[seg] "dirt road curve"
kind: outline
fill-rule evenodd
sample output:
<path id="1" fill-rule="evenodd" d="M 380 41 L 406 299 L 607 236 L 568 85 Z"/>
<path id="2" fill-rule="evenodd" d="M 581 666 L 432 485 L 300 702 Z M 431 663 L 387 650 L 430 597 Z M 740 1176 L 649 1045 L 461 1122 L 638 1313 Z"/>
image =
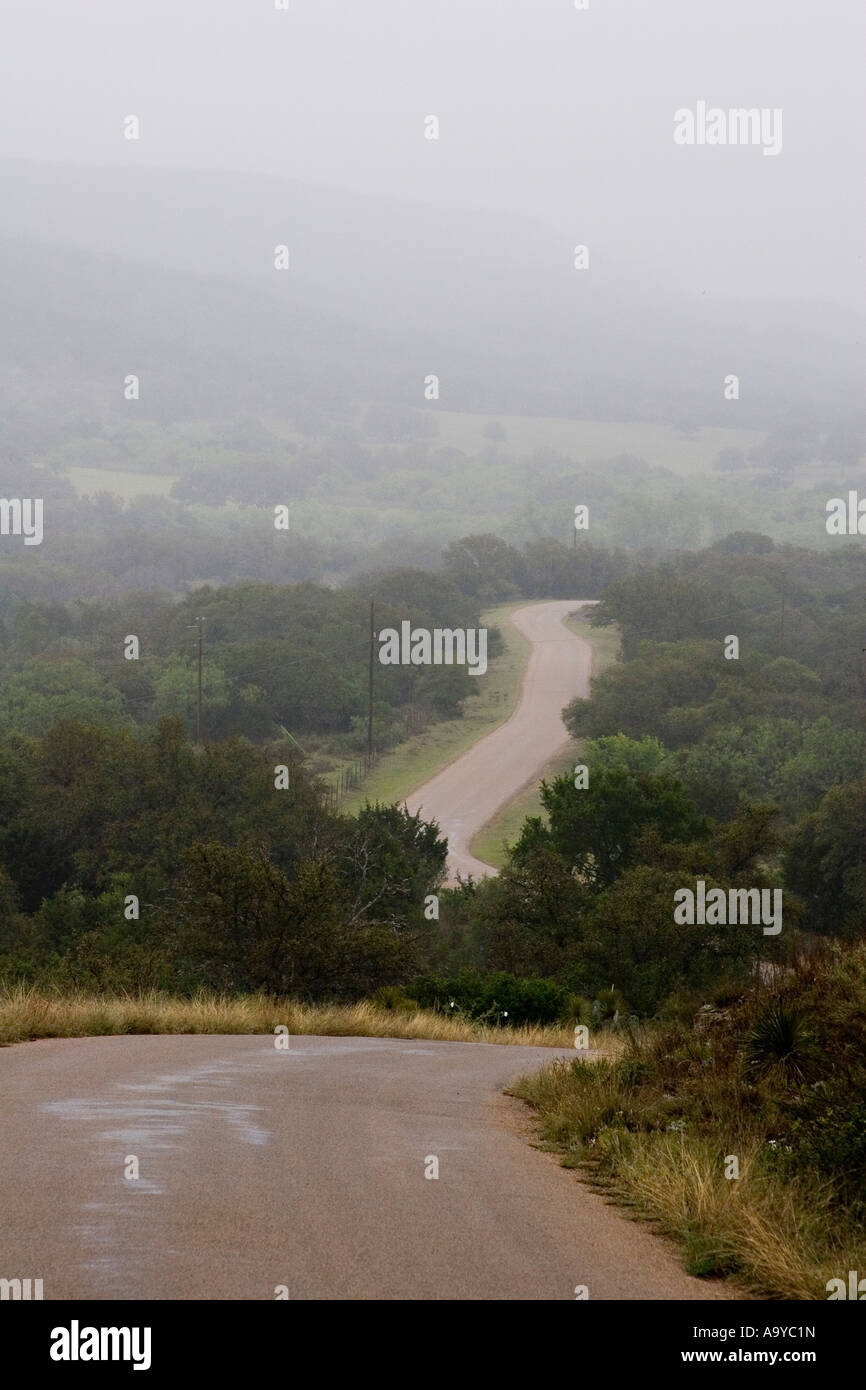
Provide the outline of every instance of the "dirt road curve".
<path id="1" fill-rule="evenodd" d="M 522 1105 L 499 1094 L 510 1079 L 554 1056 L 549 1049 L 358 1038 L 292 1038 L 290 1051 L 277 1051 L 269 1037 L 131 1036 L 33 1042 L 0 1050 L 2 1213 L 0 1224 L 0 1278 L 41 1278 L 48 1299 L 272 1299 L 281 1284 L 293 1299 L 575 1299 L 575 1285 L 587 1285 L 591 1299 L 702 1299 L 726 1296 L 716 1286 L 685 1276 L 668 1246 L 606 1205 L 514 1130 Z M 424 1178 L 431 1155 L 439 1159 L 439 1179 Z M 133 1157 L 138 1161 L 138 1180 L 124 1177 Z"/>
<path id="2" fill-rule="evenodd" d="M 590 645 L 562 626 L 563 619 L 586 601 L 572 600 L 531 605 L 512 613 L 511 622 L 533 643 L 518 705 L 511 718 L 406 799 L 409 812 L 437 822 L 449 843 L 449 882 L 454 882 L 458 874 L 480 877 L 497 873 L 495 869 L 470 855 L 468 847 L 474 835 L 520 790 L 569 739 L 561 718 L 562 708 L 577 695 L 588 696 L 592 654 Z"/>

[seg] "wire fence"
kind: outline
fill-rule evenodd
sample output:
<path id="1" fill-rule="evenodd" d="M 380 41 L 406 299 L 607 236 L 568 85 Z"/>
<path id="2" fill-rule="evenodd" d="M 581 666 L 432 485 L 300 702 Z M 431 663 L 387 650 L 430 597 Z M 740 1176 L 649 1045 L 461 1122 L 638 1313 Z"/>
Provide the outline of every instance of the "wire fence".
<path id="1" fill-rule="evenodd" d="M 335 813 L 339 811 L 345 798 L 353 792 L 358 790 L 376 765 L 378 755 L 374 752 L 370 754 L 365 754 L 343 765 L 337 772 L 334 780 L 326 789 L 326 805 Z M 431 717 L 430 710 L 411 703 L 406 709 L 404 716 L 405 734 L 407 738 L 425 731 L 429 727 Z"/>
<path id="2" fill-rule="evenodd" d="M 334 782 L 327 787 L 325 800 L 328 807 L 334 813 L 338 812 L 346 795 L 352 791 L 357 790 L 371 773 L 377 761 L 377 756 L 375 752 L 371 754 L 365 754 L 340 768 Z"/>

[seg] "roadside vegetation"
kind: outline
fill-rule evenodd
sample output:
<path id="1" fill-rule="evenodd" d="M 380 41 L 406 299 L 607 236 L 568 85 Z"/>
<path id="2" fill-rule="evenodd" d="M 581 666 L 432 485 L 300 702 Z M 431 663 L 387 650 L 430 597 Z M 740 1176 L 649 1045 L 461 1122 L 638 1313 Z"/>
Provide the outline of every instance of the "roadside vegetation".
<path id="1" fill-rule="evenodd" d="M 351 1005 L 315 1004 L 257 996 L 202 994 L 183 999 L 154 991 L 123 995 L 103 995 L 81 991 L 50 991 L 21 987 L 0 989 L 0 1046 L 36 1039 L 138 1034 L 273 1034 L 277 1026 L 287 1027 L 290 1035 L 360 1036 L 462 1042 L 485 1042 L 526 1046 L 567 1047 L 573 1043 L 571 1032 L 559 1025 L 524 1024 L 516 1027 L 475 1021 L 463 1014 L 422 1009 L 399 993 L 385 994 L 380 1002 L 362 1001 Z"/>
<path id="2" fill-rule="evenodd" d="M 731 1276 L 760 1296 L 791 1299 L 827 1299 L 827 1282 L 864 1268 L 866 1201 L 866 944 L 826 944 L 771 985 L 756 984 L 743 994 L 716 990 L 710 1004 L 668 1010 L 670 1017 L 627 1031 L 620 1058 L 556 1063 L 519 1082 L 513 1092 L 536 1107 L 542 1139 L 594 1184 L 638 1215 L 652 1218 L 681 1242 L 687 1270 L 694 1275 Z"/>
<path id="3" fill-rule="evenodd" d="M 24 500 L 44 504 L 45 532 L 17 543 L 7 529 L 0 559 L 0 1042 L 131 1033 L 318 1033 L 568 1047 L 570 1054 L 516 1088 L 537 1110 L 544 1142 L 612 1197 L 679 1237 L 692 1273 L 728 1276 L 770 1297 L 825 1298 L 827 1280 L 866 1269 L 866 692 L 863 534 L 827 532 L 827 501 L 862 481 L 866 439 L 858 320 L 763 305 L 760 334 L 744 357 L 740 319 L 652 295 L 613 333 L 623 303 L 590 293 L 577 316 L 558 269 L 540 279 L 534 239 L 498 254 L 487 219 L 447 218 L 433 244 L 462 248 L 457 277 L 402 270 L 393 248 L 430 244 L 430 209 L 390 202 L 384 241 L 371 201 L 297 183 L 292 192 L 308 274 L 280 278 L 250 262 L 246 218 L 213 218 L 214 206 L 258 206 L 278 226 L 284 194 L 273 180 L 187 179 L 181 207 L 176 174 L 11 162 L 0 168 L 5 236 L 0 268 L 0 492 L 7 523 Z M 591 693 L 562 712 L 571 745 L 482 830 L 471 848 L 500 874 L 445 889 L 447 846 L 437 826 L 403 810 L 404 797 L 511 713 L 527 652 L 506 616 L 518 604 L 598 598 L 584 633 L 596 649 Z M 460 665 L 376 664 L 370 702 L 370 600 L 376 627 L 489 628 L 487 673 L 476 680 Z M 777 935 L 755 922 L 675 919 L 674 902 L 699 883 L 711 893 L 784 897 Z M 443 399 L 422 397 L 412 333 L 422 322 L 429 342 L 449 342 Z M 152 208 L 180 207 L 159 253 L 173 266 L 126 259 Z M 74 191 L 79 242 L 50 254 L 27 230 L 35 191 L 45 227 L 63 229 Z M 750 384 L 736 410 L 706 387 L 730 358 Z M 356 255 L 334 257 L 313 229 L 352 226 Z M 127 396 L 117 369 L 118 325 L 141 396 Z M 579 1061 L 572 1044 L 585 1028 L 591 1050 Z"/>
<path id="4" fill-rule="evenodd" d="M 141 712 L 150 675 L 116 651 L 110 679 L 125 681 L 130 714 L 112 725 L 86 702 L 70 709 L 63 643 L 89 652 L 107 640 L 99 613 L 41 605 L 22 610 L 6 628 L 8 712 L 0 755 L 0 979 L 13 983 L 110 993 L 156 989 L 182 998 L 200 991 L 288 996 L 310 1003 L 354 1004 L 387 986 L 412 992 L 418 979 L 543 981 L 577 1001 L 570 1016 L 579 1023 L 613 988 L 620 1018 L 652 1019 L 674 998 L 750 981 L 757 965 L 793 963 L 812 938 L 858 938 L 866 916 L 866 796 L 859 601 L 866 563 L 858 549 L 826 554 L 779 549 L 764 537 L 744 536 L 614 582 L 615 555 L 542 542 L 521 552 L 494 537 L 470 537 L 445 551 L 447 575 L 389 570 L 350 592 L 261 585 L 203 591 L 177 605 L 140 606 L 144 634 L 157 649 L 171 649 L 197 613 L 206 615 L 214 658 L 245 670 L 253 634 L 263 656 L 255 692 L 238 687 L 222 714 L 230 726 L 234 704 L 263 713 L 257 739 L 228 734 L 192 744 L 186 704 L 171 717 Z M 303 749 L 282 739 L 271 721 L 291 707 L 295 723 L 349 737 L 364 685 L 363 654 L 338 687 L 326 673 L 362 616 L 365 587 L 395 621 L 426 594 L 428 622 L 443 619 L 458 597 L 465 620 L 525 599 L 532 586 L 573 597 L 582 582 L 604 589 L 591 626 L 612 657 L 620 633 L 623 659 L 598 665 L 590 699 L 574 701 L 565 714 L 588 771 L 588 785 L 576 787 L 572 766 L 537 789 L 539 812 L 523 819 L 496 879 L 443 889 L 446 847 L 437 829 L 387 802 L 359 805 L 354 815 L 338 813 Z M 673 893 L 700 878 L 711 888 L 784 892 L 784 931 L 769 937 L 750 924 L 680 926 L 672 918 Z M 58 678 L 41 706 L 24 679 L 29 650 L 43 650 L 42 670 Z M 430 668 L 431 694 L 463 706 L 452 668 Z M 390 668 L 389 717 L 399 718 L 412 668 Z M 266 632 L 280 598 L 280 627 L 294 623 L 287 650 L 271 651 Z M 723 638 L 734 625 L 744 646 L 740 662 L 723 659 Z M 503 683 L 515 682 L 519 664 L 514 648 L 501 661 Z M 287 659 L 307 633 L 316 660 Z M 787 583 L 784 630 L 779 620 L 781 584 Z M 285 764 L 289 785 L 278 785 L 274 769 Z M 136 631 L 121 613 L 115 631 Z"/>
<path id="5" fill-rule="evenodd" d="M 367 800 L 387 802 L 401 801 L 510 717 L 517 703 L 530 648 L 529 641 L 508 621 L 512 612 L 527 605 L 523 600 L 496 606 L 483 612 L 480 618 L 481 625 L 497 632 L 500 654 L 490 665 L 484 681 L 476 681 L 477 691 L 461 705 L 461 712 L 456 717 L 429 723 L 424 718 L 423 727 L 378 758 L 371 773 L 362 784 L 344 796 L 341 804 L 344 812 L 353 813 Z"/>
<path id="6" fill-rule="evenodd" d="M 309 1032 L 567 1046 L 570 1055 L 517 1089 L 537 1107 L 544 1140 L 614 1197 L 679 1237 L 692 1273 L 727 1275 L 769 1297 L 824 1298 L 828 1281 L 866 1268 L 862 1189 L 866 1163 L 866 733 L 863 726 L 862 597 L 866 560 L 861 550 L 799 551 L 749 533 L 657 565 L 630 560 L 618 576 L 616 555 L 546 542 L 520 550 L 483 535 L 445 549 L 446 575 L 400 569 L 365 578 L 353 592 L 259 585 L 201 592 L 177 604 L 134 602 L 156 655 L 149 670 L 114 658 L 115 697 L 84 683 L 71 707 L 66 664 L 107 654 L 105 613 L 42 603 L 13 612 L 4 629 L 5 726 L 0 752 L 0 1040 L 148 1031 Z M 537 597 L 593 594 L 592 632 L 608 647 L 587 700 L 574 700 L 564 715 L 581 757 L 542 781 L 528 815 L 511 829 L 499 876 L 444 889 L 447 847 L 437 828 L 382 800 L 341 815 L 306 748 L 287 743 L 274 721 L 290 706 L 310 731 L 299 742 L 356 737 L 364 685 L 363 657 L 340 668 L 337 650 L 355 633 L 370 591 L 392 620 L 420 606 L 432 625 L 459 601 L 463 621 Z M 238 684 L 199 747 L 190 740 L 187 672 L 174 688 L 170 653 L 197 613 L 208 615 L 212 660 L 246 670 L 252 640 L 263 657 L 254 692 Z M 758 921 L 676 920 L 673 903 L 700 880 L 711 891 L 783 895 L 782 931 L 766 935 Z M 406 743 L 405 705 L 416 696 L 396 668 L 376 716 Z M 268 634 L 277 599 L 294 647 L 308 634 L 317 661 L 292 663 Z M 464 690 L 430 672 L 436 723 L 463 709 Z M 519 654 L 506 646 L 498 679 L 513 692 Z M 235 707 L 262 722 L 243 736 L 229 732 Z M 152 700 L 147 682 L 180 700 L 172 718 Z M 132 607 L 112 609 L 112 631 L 133 631 Z M 588 1059 L 572 1063 L 576 1027 L 589 1030 Z M 724 659 L 725 635 L 739 635 L 740 659 Z M 122 704 L 117 718 L 99 714 L 106 698 Z M 273 772 L 285 762 L 290 778 L 281 788 Z"/>

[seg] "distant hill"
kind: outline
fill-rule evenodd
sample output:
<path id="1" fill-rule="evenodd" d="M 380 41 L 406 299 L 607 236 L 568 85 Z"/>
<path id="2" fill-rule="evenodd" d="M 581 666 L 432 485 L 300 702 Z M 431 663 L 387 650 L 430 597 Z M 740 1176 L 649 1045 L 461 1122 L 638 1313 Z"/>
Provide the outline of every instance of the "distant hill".
<path id="1" fill-rule="evenodd" d="M 0 388 L 14 400 L 22 390 L 42 403 L 43 409 L 60 413 L 67 409 L 123 409 L 123 378 L 134 372 L 141 382 L 135 418 L 162 420 L 220 418 L 240 412 L 290 414 L 296 405 L 314 403 L 338 413 L 342 403 L 367 388 L 362 355 L 353 351 L 355 329 L 332 313 L 277 300 L 254 284 L 118 258 L 113 254 L 20 239 L 0 240 Z"/>
<path id="2" fill-rule="evenodd" d="M 589 271 L 573 270 L 572 251 L 531 221 L 464 212 L 255 175 L 0 161 L 0 321 L 0 354 L 8 372 L 35 373 L 66 361 L 68 385 L 86 377 L 114 391 L 119 368 L 148 372 L 148 409 L 193 417 L 257 407 L 273 412 L 297 398 L 337 411 L 345 400 L 377 399 L 424 407 L 423 379 L 439 374 L 443 409 L 773 427 L 791 403 L 814 405 L 826 416 L 853 408 L 864 367 L 863 323 L 819 306 L 769 305 L 720 306 L 708 296 L 686 301 L 656 285 L 652 266 L 607 266 L 602 247 L 592 248 Z M 734 405 L 723 400 L 722 379 L 733 371 L 741 377 L 741 400 Z M 286 273 L 273 269 L 274 246 L 287 244 L 292 266 Z"/>

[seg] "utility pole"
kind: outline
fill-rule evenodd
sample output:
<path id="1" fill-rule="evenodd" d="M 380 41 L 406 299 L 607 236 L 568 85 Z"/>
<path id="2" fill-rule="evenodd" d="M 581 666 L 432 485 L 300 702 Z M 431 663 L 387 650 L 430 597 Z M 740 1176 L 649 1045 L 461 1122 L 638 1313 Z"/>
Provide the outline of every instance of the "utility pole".
<path id="1" fill-rule="evenodd" d="M 780 627 L 780 650 L 784 651 L 784 635 L 785 613 L 785 580 L 783 575 L 782 579 L 781 596 Z"/>
<path id="2" fill-rule="evenodd" d="M 368 700 L 368 738 L 367 745 L 368 758 L 372 760 L 373 748 L 373 713 L 374 691 L 374 650 L 375 638 L 374 615 L 374 601 L 371 597 L 370 604 L 370 630 Z"/>
<path id="3" fill-rule="evenodd" d="M 201 739 L 202 697 L 202 659 L 203 637 L 203 624 L 205 620 L 203 617 L 198 617 L 193 625 L 188 625 L 189 629 L 196 626 L 198 630 L 197 645 L 197 704 L 196 727 L 196 744 L 200 745 Z"/>

